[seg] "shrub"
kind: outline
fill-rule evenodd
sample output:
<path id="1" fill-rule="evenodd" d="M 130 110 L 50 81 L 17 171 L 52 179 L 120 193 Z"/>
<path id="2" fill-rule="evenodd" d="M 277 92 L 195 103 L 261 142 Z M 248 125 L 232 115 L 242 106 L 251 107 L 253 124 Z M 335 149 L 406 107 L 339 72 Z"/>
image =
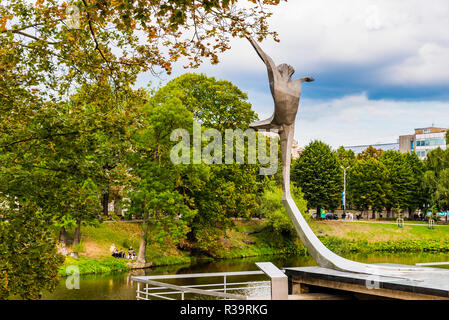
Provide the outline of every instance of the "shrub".
<path id="1" fill-rule="evenodd" d="M 278 235 L 290 237 L 296 234 L 293 224 L 287 212 L 282 203 L 282 189 L 278 186 L 272 183 L 267 186 L 261 199 L 260 212 L 261 217 L 267 218 L 266 226 Z M 294 200 L 300 211 L 304 213 L 307 207 L 307 202 L 303 199 L 303 195 L 299 187 L 291 186 L 291 187 Z"/>

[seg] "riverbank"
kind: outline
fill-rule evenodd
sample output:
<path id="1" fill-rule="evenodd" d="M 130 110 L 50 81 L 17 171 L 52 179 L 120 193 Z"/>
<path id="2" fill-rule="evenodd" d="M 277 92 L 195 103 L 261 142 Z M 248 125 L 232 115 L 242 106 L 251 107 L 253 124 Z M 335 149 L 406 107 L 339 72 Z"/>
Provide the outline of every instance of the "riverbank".
<path id="1" fill-rule="evenodd" d="M 405 225 L 402 229 L 391 223 L 344 222 L 340 221 L 310 221 L 310 225 L 315 233 L 328 248 L 339 254 L 351 253 L 422 252 L 449 252 L 449 230 L 443 226 L 436 226 L 433 230 L 424 225 Z M 212 256 L 193 255 L 191 251 L 185 250 L 186 246 L 177 246 L 169 242 L 161 245 L 149 239 L 146 258 L 153 267 L 180 264 L 190 265 L 197 260 L 231 259 L 269 255 L 307 255 L 306 251 L 299 239 L 295 237 L 288 237 L 274 233 L 265 227 L 264 220 L 254 219 L 250 221 L 237 220 L 233 229 L 229 230 Z M 129 269 L 128 260 L 110 257 L 109 248 L 113 244 L 118 248 L 126 249 L 130 246 L 137 250 L 139 242 L 140 228 L 139 223 L 117 222 L 113 223 L 104 223 L 98 226 L 82 226 L 82 243 L 75 248 L 80 257 L 79 259 L 67 258 L 59 273 L 66 276 L 66 267 L 70 265 L 79 265 L 80 274 L 108 273 L 114 271 L 124 271 Z"/>

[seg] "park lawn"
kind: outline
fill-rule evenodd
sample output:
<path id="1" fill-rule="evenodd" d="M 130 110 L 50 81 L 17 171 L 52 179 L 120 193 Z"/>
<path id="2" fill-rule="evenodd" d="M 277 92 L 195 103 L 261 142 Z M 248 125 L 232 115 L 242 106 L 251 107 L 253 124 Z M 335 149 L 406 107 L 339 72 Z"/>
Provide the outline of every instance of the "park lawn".
<path id="1" fill-rule="evenodd" d="M 353 241 L 363 240 L 370 242 L 396 241 L 411 240 L 449 240 L 449 226 L 441 226 L 435 225 L 433 230 L 428 228 L 426 224 L 419 226 L 405 224 L 401 229 L 394 224 L 371 223 L 357 222 L 329 221 L 313 221 L 310 226 L 318 236 L 329 237 L 337 237 Z"/>
<path id="2" fill-rule="evenodd" d="M 114 222 L 104 222 L 97 226 L 83 225 L 81 229 L 81 248 L 78 253 L 81 257 L 89 259 L 98 259 L 102 260 L 111 257 L 110 250 L 112 243 L 118 250 L 122 249 L 126 252 L 131 245 L 137 253 L 139 247 L 141 227 L 140 229 L 140 223 Z M 148 239 L 146 257 L 148 262 L 152 262 L 154 266 L 184 263 L 190 263 L 190 258 L 186 253 L 179 250 L 174 244 L 169 241 L 163 246 L 156 242 Z M 73 235 L 73 230 L 69 230 L 69 240 Z"/>

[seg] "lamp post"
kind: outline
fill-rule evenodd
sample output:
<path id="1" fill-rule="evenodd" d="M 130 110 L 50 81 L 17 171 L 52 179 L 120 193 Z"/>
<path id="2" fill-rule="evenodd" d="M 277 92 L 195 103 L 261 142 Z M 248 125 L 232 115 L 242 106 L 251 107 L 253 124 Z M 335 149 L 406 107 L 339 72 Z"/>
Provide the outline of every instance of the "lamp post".
<path id="1" fill-rule="evenodd" d="M 346 215 L 346 171 L 349 167 L 350 166 L 346 167 L 341 166 L 341 167 L 344 171 L 344 183 L 343 200 L 343 208 L 344 206 L 343 210 L 345 215 Z"/>

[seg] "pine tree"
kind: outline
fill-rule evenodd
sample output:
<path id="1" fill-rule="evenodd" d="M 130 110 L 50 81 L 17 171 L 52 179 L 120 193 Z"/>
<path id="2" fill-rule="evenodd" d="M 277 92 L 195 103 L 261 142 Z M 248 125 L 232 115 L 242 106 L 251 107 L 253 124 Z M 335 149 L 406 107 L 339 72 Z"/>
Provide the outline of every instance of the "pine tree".
<path id="1" fill-rule="evenodd" d="M 386 206 L 388 213 L 391 209 L 395 209 L 399 211 L 410 208 L 412 201 L 413 203 L 415 181 L 413 172 L 409 162 L 406 159 L 405 155 L 395 151 L 389 150 L 382 154 L 379 160 L 380 163 L 384 164 L 387 170 L 387 175 L 386 179 L 390 186 L 389 192 L 386 199 Z"/>
<path id="2" fill-rule="evenodd" d="M 370 209 L 375 213 L 377 211 L 381 211 L 385 204 L 386 200 L 386 195 L 390 187 L 386 180 L 387 174 L 387 170 L 385 166 L 372 158 L 358 161 L 350 171 L 347 179 L 348 183 L 349 196 L 351 202 L 357 210 L 366 211 Z"/>
<path id="3" fill-rule="evenodd" d="M 320 141 L 313 141 L 305 148 L 299 159 L 294 162 L 292 169 L 292 173 L 291 177 L 293 182 L 300 187 L 308 204 L 308 208 L 317 208 L 318 213 L 322 207 L 333 211 L 340 205 L 341 193 L 343 189 L 343 174 L 339 161 L 335 152 L 331 151 L 331 147 Z"/>

